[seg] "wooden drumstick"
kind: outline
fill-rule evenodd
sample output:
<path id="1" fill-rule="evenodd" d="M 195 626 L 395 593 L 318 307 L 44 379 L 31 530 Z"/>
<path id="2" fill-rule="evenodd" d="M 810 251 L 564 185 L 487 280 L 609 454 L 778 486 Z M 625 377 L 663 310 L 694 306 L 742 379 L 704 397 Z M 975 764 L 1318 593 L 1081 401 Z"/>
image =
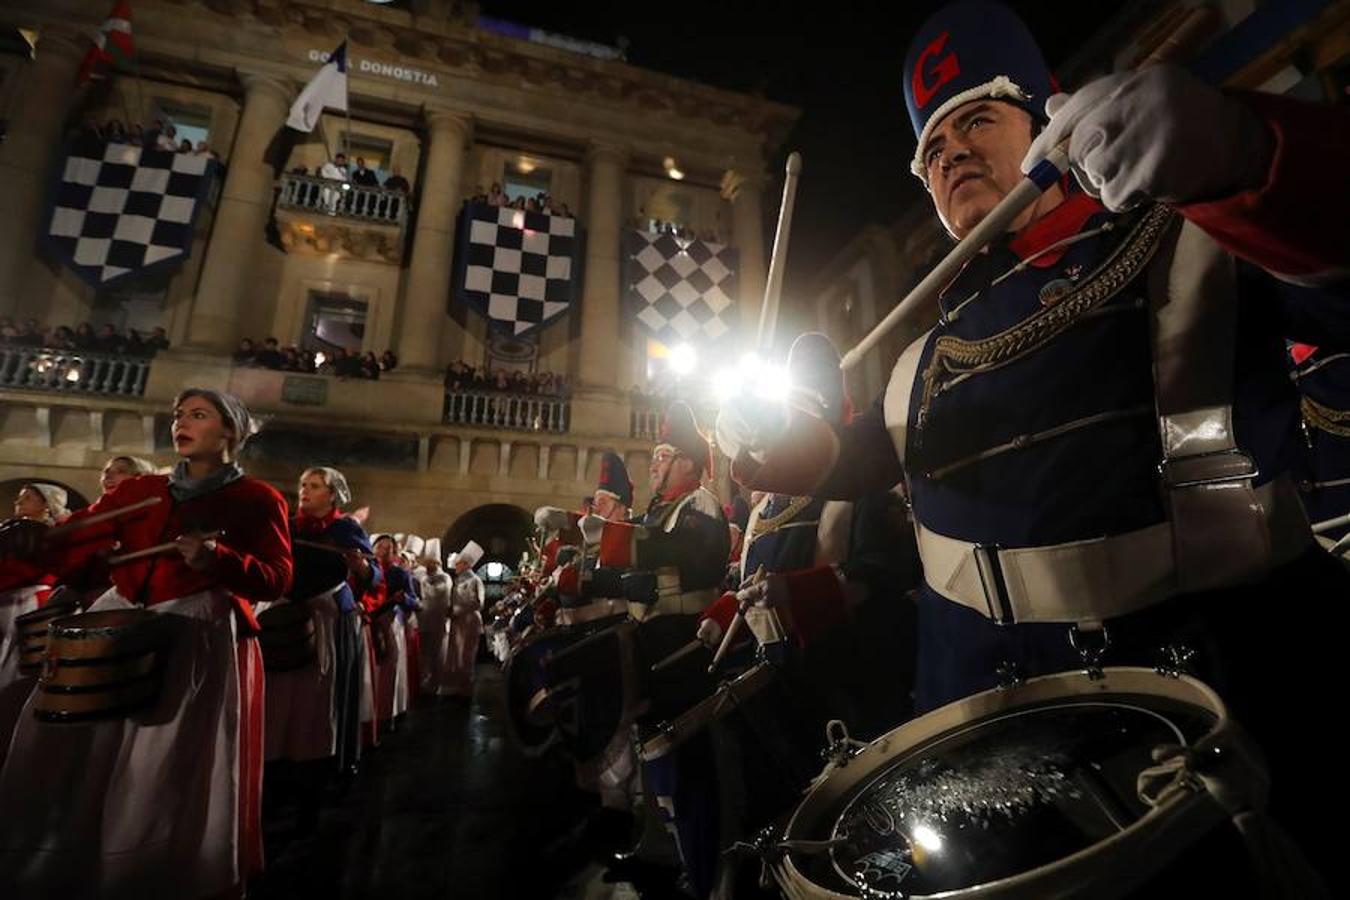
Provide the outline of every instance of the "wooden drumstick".
<path id="1" fill-rule="evenodd" d="M 107 561 L 108 565 L 118 565 L 146 557 L 168 552 L 177 549 L 177 540 L 155 545 L 132 552 L 108 557 Z M 211 540 L 219 537 L 223 532 L 218 530 L 201 535 L 203 540 Z"/>
<path id="2" fill-rule="evenodd" d="M 713 673 L 729 650 L 734 637 L 745 617 L 745 613 L 751 603 L 748 598 L 738 603 L 737 609 L 707 670 L 709 674 Z"/>
<path id="3" fill-rule="evenodd" d="M 303 539 L 292 539 L 292 544 L 296 546 L 301 546 L 324 550 L 331 552 L 335 554 L 345 556 L 349 548 L 344 548 L 322 542 Z M 358 551 L 360 556 L 365 559 L 373 561 L 378 561 L 378 557 L 373 554 L 362 551 Z"/>
<path id="4" fill-rule="evenodd" d="M 701 647 L 705 646 L 702 641 L 698 639 L 694 639 L 673 653 L 659 661 L 650 667 L 650 671 L 657 672 L 666 668 L 698 650 Z"/>
<path id="5" fill-rule="evenodd" d="M 902 321 L 930 305 L 969 260 L 982 251 L 989 243 L 1005 233 L 1014 220 L 1053 186 L 1069 171 L 1068 138 L 1058 144 L 940 261 L 879 324 L 841 358 L 840 368 L 846 371 L 857 365 L 869 350 Z"/>
<path id="6" fill-rule="evenodd" d="M 132 504 L 103 512 L 61 525 L 54 526 L 47 531 L 45 538 L 50 539 L 83 529 L 160 503 L 162 498 L 157 496 L 152 496 Z"/>
<path id="7" fill-rule="evenodd" d="M 771 258 L 768 271 L 756 342 L 756 351 L 767 356 L 771 350 L 775 332 L 792 220 L 795 206 L 795 196 L 802 167 L 802 156 L 794 150 L 786 160 L 784 188 Z"/>

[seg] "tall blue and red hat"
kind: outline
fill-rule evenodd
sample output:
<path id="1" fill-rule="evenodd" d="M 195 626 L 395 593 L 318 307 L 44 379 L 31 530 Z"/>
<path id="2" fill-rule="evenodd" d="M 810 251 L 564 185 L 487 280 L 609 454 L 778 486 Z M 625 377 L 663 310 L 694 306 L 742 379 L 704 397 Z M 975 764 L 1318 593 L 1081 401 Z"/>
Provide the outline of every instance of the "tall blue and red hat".
<path id="1" fill-rule="evenodd" d="M 596 490 L 608 493 L 615 497 L 626 507 L 631 507 L 633 499 L 633 486 L 622 457 L 611 451 L 606 451 L 601 458 L 599 479 Z"/>
<path id="2" fill-rule="evenodd" d="M 918 145 L 910 167 L 915 175 L 927 183 L 922 151 L 933 128 L 949 113 L 968 102 L 981 99 L 996 99 L 1017 105 L 1037 119 L 1044 120 L 1044 102 L 1057 88 L 1040 48 L 1021 19 L 1005 5 L 987 0 L 956 0 L 933 14 L 918 31 L 907 53 L 904 66 L 904 94 Z"/>

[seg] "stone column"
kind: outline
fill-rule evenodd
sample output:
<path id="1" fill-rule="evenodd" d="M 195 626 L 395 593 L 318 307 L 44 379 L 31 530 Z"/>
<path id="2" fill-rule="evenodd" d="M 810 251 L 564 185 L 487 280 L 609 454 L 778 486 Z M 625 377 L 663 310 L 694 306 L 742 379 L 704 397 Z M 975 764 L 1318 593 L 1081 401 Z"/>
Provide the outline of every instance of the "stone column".
<path id="1" fill-rule="evenodd" d="M 44 224 L 46 193 L 52 165 L 61 159 L 62 128 L 77 91 L 77 71 L 89 38 L 76 38 L 44 30 L 32 62 L 19 69 L 20 83 L 14 88 L 14 107 L 9 122 L 7 139 L 0 146 L 0 184 L 4 184 L 4 214 L 0 216 L 0 314 L 15 314 Z"/>
<path id="2" fill-rule="evenodd" d="M 190 348 L 217 353 L 233 351 L 237 339 L 236 330 L 237 311 L 259 287 L 253 281 L 254 263 L 265 247 L 264 229 L 272 202 L 273 170 L 263 159 L 269 144 L 286 119 L 293 90 L 280 79 L 252 73 L 240 73 L 246 96 L 230 154 L 226 179 L 220 197 L 188 325 L 187 343 Z"/>
<path id="3" fill-rule="evenodd" d="M 766 179 L 762 172 L 746 173 L 733 200 L 733 227 L 732 244 L 738 249 L 740 270 L 738 274 L 743 346 L 749 348 L 757 331 L 767 275 L 763 233 L 762 193 Z"/>
<path id="4" fill-rule="evenodd" d="M 587 231 L 584 292 L 581 309 L 579 380 L 582 386 L 614 390 L 618 379 L 616 346 L 620 339 L 620 231 L 622 220 L 622 188 L 627 155 L 623 148 L 604 144 L 592 144 L 588 150 L 589 182 L 588 200 L 583 223 Z"/>
<path id="5" fill-rule="evenodd" d="M 429 136 L 416 214 L 417 218 L 410 262 L 405 278 L 399 329 L 398 348 L 400 367 L 414 373 L 428 374 L 438 368 L 442 334 L 448 319 L 447 308 L 450 290 L 455 223 L 462 204 L 461 186 L 466 146 L 472 132 L 472 120 L 464 115 L 446 110 L 428 110 L 426 114 Z"/>

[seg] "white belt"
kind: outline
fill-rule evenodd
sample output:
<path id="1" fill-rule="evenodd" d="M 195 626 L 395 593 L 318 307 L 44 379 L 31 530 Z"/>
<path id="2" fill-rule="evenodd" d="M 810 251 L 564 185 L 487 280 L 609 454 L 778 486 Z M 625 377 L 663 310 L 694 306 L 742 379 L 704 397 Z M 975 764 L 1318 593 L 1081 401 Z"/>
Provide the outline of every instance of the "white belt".
<path id="1" fill-rule="evenodd" d="M 916 523 L 918 545 L 926 582 L 939 594 L 1000 624 L 1034 623 L 1096 623 L 1142 610 L 1179 592 L 1171 523 L 1163 523 L 1118 535 L 1047 546 L 1008 548 L 971 543 L 937 534 Z M 1293 488 L 1285 477 L 1254 489 L 1270 529 L 1274 565 L 1293 560 L 1310 545 L 1310 532 Z"/>
<path id="2" fill-rule="evenodd" d="M 555 614 L 555 624 L 560 626 L 581 624 L 603 618 L 625 614 L 628 610 L 627 601 L 620 599 L 601 599 L 576 607 L 560 607 Z"/>

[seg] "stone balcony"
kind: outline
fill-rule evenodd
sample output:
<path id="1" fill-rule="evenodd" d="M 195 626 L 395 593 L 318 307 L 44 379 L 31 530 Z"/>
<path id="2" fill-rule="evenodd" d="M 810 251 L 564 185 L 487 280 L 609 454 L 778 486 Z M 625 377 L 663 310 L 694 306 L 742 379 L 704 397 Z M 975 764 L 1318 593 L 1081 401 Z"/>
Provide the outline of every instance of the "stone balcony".
<path id="1" fill-rule="evenodd" d="M 35 347 L 0 345 L 0 387 L 69 394 L 94 394 L 110 396 L 139 397 L 144 393 L 151 363 L 148 357 Z"/>
<path id="2" fill-rule="evenodd" d="M 402 260 L 410 200 L 403 192 L 372 188 L 305 175 L 287 174 L 280 177 L 276 207 L 276 220 L 281 240 L 287 251 L 397 264 Z"/>

